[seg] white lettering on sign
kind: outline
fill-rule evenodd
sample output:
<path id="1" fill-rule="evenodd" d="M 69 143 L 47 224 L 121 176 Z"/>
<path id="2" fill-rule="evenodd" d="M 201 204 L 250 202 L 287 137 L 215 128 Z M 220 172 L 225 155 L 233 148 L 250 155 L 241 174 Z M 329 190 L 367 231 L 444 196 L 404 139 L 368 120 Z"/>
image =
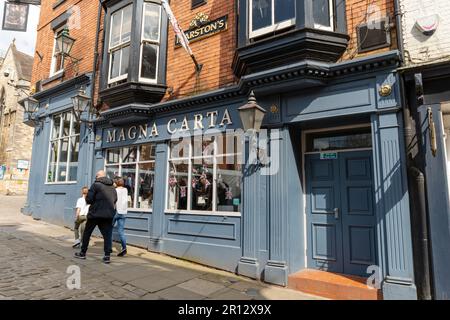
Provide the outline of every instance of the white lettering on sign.
<path id="1" fill-rule="evenodd" d="M 220 117 L 219 111 L 209 111 L 204 114 L 199 113 L 193 115 L 193 118 L 189 119 L 186 115 L 181 122 L 176 118 L 170 119 L 167 123 L 167 132 L 170 134 L 175 134 L 178 132 L 186 132 L 192 129 L 197 130 L 209 129 L 217 127 L 217 126 L 222 127 L 233 124 L 231 116 L 227 108 Z M 128 128 L 112 129 L 107 130 L 106 137 L 106 143 L 120 142 L 122 141 L 151 138 L 159 136 L 158 127 L 155 121 L 151 126 L 151 130 L 149 130 L 149 124 L 135 125 Z M 217 122 L 221 119 L 220 123 Z"/>

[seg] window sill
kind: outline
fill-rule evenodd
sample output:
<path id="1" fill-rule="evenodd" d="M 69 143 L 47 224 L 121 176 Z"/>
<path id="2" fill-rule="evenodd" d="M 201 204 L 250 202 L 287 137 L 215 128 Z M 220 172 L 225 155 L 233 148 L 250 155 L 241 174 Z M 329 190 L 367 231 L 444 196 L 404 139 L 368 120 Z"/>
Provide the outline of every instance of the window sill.
<path id="1" fill-rule="evenodd" d="M 44 86 L 56 80 L 63 78 L 65 73 L 64 70 L 60 70 L 52 75 L 48 78 L 41 81 L 41 85 Z"/>
<path id="2" fill-rule="evenodd" d="M 349 35 L 330 31 L 311 28 L 305 28 L 297 30 L 295 29 L 252 42 L 248 39 L 248 44 L 236 50 L 232 66 L 235 75 L 239 77 L 250 74 L 267 70 L 285 65 L 305 59 L 328 62 L 336 62 L 341 56 L 347 47 L 349 39 Z"/>
<path id="3" fill-rule="evenodd" d="M 241 212 L 222 212 L 218 211 L 214 212 L 208 211 L 202 211 L 190 210 L 192 211 L 186 210 L 165 210 L 165 214 L 189 215 L 216 216 L 221 216 L 226 217 L 224 216 L 237 217 L 241 217 Z"/>
<path id="4" fill-rule="evenodd" d="M 164 96 L 167 88 L 165 85 L 157 84 L 152 84 L 140 82 L 125 82 L 112 87 L 103 89 L 99 94 L 102 100 L 112 108 L 126 104 L 139 103 L 145 104 L 152 103 L 159 103 Z"/>

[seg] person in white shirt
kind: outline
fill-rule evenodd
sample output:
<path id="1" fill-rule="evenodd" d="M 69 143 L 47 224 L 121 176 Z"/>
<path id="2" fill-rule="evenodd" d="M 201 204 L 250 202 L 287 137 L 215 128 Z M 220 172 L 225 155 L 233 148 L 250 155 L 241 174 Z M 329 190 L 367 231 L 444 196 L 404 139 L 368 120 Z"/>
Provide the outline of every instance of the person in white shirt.
<path id="1" fill-rule="evenodd" d="M 74 229 L 75 239 L 73 246 L 75 249 L 81 245 L 81 241 L 84 231 L 87 219 L 87 215 L 89 210 L 89 205 L 87 204 L 85 199 L 87 195 L 88 191 L 88 187 L 84 186 L 81 191 L 82 196 L 77 200 L 76 207 L 76 213 Z"/>
<path id="2" fill-rule="evenodd" d="M 116 189 L 117 195 L 116 210 L 116 214 L 113 221 L 113 227 L 117 223 L 118 232 L 121 244 L 121 250 L 118 254 L 119 258 L 127 254 L 126 239 L 124 229 L 125 224 L 128 205 L 128 190 L 124 186 L 124 179 L 118 178 L 116 181 L 117 188 Z"/>

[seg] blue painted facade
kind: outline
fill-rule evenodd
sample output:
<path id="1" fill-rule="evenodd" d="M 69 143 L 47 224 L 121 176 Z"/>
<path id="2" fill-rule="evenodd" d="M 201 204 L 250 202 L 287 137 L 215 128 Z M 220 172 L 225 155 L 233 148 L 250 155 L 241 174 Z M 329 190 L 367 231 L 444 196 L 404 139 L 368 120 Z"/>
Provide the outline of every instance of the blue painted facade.
<path id="1" fill-rule="evenodd" d="M 154 201 L 152 211 L 130 212 L 126 223 L 128 242 L 148 249 L 201 263 L 280 285 L 287 285 L 288 275 L 310 267 L 307 257 L 311 250 L 305 223 L 307 189 L 305 185 L 302 133 L 306 130 L 366 124 L 371 128 L 372 139 L 371 172 L 373 180 L 373 210 L 375 221 L 376 260 L 380 268 L 383 293 L 386 299 L 406 298 L 416 299 L 412 253 L 408 192 L 406 178 L 399 78 L 395 71 L 400 57 L 396 51 L 337 64 L 316 63 L 305 61 L 242 77 L 236 86 L 188 98 L 151 105 L 127 105 L 105 111 L 96 123 L 93 134 L 82 128 L 78 180 L 72 185 L 45 185 L 44 180 L 48 157 L 49 135 L 49 115 L 70 106 L 70 95 L 74 95 L 79 83 L 45 97 L 41 105 L 48 103 L 48 108 L 40 108 L 45 124 L 43 130 L 36 129 L 28 200 L 25 212 L 36 218 L 71 227 L 73 216 L 73 208 L 81 186 L 91 182 L 96 171 L 104 168 L 106 148 L 135 145 L 151 142 L 156 144 Z M 272 157 L 279 154 L 279 167 L 274 174 L 267 175 L 264 169 L 246 163 L 243 172 L 242 212 L 238 215 L 210 215 L 191 213 L 176 214 L 166 210 L 168 143 L 170 136 L 166 126 L 171 119 L 177 119 L 178 126 L 185 116 L 192 129 L 194 115 L 217 110 L 220 118 L 226 108 L 233 122 L 223 126 L 215 126 L 219 131 L 242 128 L 237 108 L 245 103 L 250 89 L 254 90 L 259 104 L 268 110 L 263 126 L 271 131 L 268 142 Z M 125 136 L 132 126 L 147 124 L 150 131 L 155 122 L 159 135 L 139 138 L 108 141 L 108 130 L 124 130 Z M 379 89 L 383 85 L 390 85 L 393 91 L 387 96 L 382 96 Z"/>

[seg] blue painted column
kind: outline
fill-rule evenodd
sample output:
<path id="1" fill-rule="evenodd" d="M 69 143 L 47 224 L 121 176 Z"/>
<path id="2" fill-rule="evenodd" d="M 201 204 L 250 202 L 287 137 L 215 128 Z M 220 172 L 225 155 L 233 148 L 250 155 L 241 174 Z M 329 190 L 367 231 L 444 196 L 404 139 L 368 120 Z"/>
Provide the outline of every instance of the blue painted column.
<path id="1" fill-rule="evenodd" d="M 154 199 L 152 213 L 149 227 L 150 235 L 148 247 L 148 250 L 158 252 L 163 252 L 164 217 L 165 201 L 166 197 L 165 195 L 167 183 L 167 176 L 166 171 L 167 165 L 168 149 L 166 143 L 157 143 L 156 148 L 155 178 Z"/>
<path id="2" fill-rule="evenodd" d="M 443 126 L 444 120 L 442 116 L 441 104 L 435 105 L 425 105 L 418 108 L 420 118 L 422 139 L 422 151 L 424 155 L 425 175 L 427 188 L 426 192 L 428 208 L 429 232 L 429 237 L 431 241 L 432 279 L 434 290 L 434 299 L 445 300 L 450 299 L 450 278 L 448 274 L 450 267 L 450 202 L 448 190 L 449 190 L 446 172 L 447 161 L 445 153 L 444 136 Z M 434 157 L 432 153 L 430 143 L 430 130 L 428 120 L 427 108 L 431 108 L 434 124 L 435 122 L 437 150 Z"/>
<path id="3" fill-rule="evenodd" d="M 258 231 L 259 221 L 259 214 L 262 201 L 261 196 L 263 195 L 259 191 L 259 187 L 261 182 L 260 169 L 258 166 L 250 161 L 250 151 L 251 138 L 246 136 L 245 147 L 245 155 L 246 163 L 244 168 L 243 183 L 243 198 L 242 227 L 242 234 L 243 244 L 242 242 L 243 255 L 238 264 L 238 273 L 255 279 L 260 278 L 260 267 L 258 259 L 259 243 L 258 241 L 259 237 Z"/>
<path id="4" fill-rule="evenodd" d="M 269 177 L 270 185 L 270 228 L 269 237 L 270 249 L 269 259 L 265 268 L 265 281 L 271 283 L 282 285 L 287 285 L 288 273 L 288 250 L 287 246 L 288 226 L 287 208 L 288 204 L 288 185 L 286 179 L 287 167 L 283 164 L 286 160 L 285 154 L 286 144 L 290 142 L 289 136 L 287 130 L 273 130 L 270 137 L 271 145 L 276 147 L 271 148 L 271 155 L 272 165 L 276 165 L 274 161 L 278 161 L 278 168 L 272 168 L 273 170 Z"/>
<path id="5" fill-rule="evenodd" d="M 401 116 L 396 110 L 386 111 L 386 113 L 375 114 L 371 115 L 373 142 L 374 172 L 375 198 L 377 217 L 377 235 L 378 257 L 383 281 L 382 286 L 384 299 L 418 299 L 413 276 L 412 243 L 409 204 L 406 175 L 405 150 L 403 141 Z"/>

